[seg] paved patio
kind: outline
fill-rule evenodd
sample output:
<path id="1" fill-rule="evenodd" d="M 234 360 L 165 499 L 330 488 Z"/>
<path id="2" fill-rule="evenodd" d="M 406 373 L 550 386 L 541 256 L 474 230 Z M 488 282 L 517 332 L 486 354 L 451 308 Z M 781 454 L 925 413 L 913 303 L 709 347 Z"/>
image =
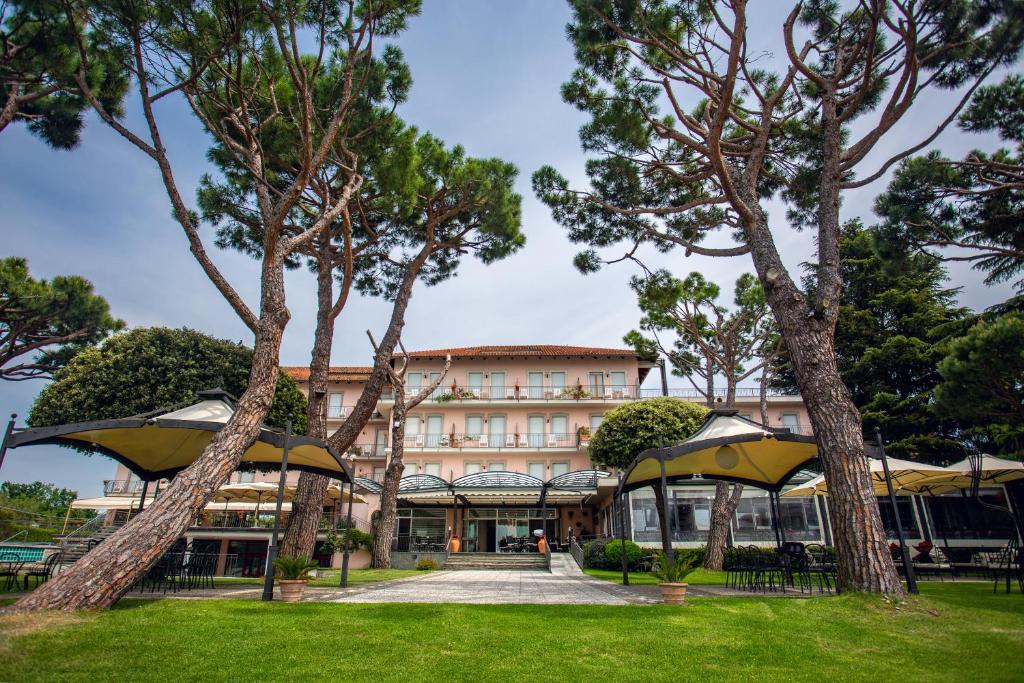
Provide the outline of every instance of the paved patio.
<path id="1" fill-rule="evenodd" d="M 661 600 L 658 587 L 653 585 L 625 586 L 591 577 L 583 573 L 569 555 L 552 556 L 551 573 L 534 570 L 470 570 L 425 572 L 421 575 L 344 589 L 331 587 L 307 586 L 303 602 L 372 603 L 397 603 L 402 602 L 480 604 L 565 604 L 600 605 L 659 604 Z M 130 593 L 128 597 L 191 599 L 261 599 L 262 586 L 240 585 L 170 593 Z M 694 597 L 717 597 L 763 595 L 717 586 L 689 586 L 688 595 Z M 782 593 L 767 593 L 766 597 L 810 597 L 792 590 Z"/>

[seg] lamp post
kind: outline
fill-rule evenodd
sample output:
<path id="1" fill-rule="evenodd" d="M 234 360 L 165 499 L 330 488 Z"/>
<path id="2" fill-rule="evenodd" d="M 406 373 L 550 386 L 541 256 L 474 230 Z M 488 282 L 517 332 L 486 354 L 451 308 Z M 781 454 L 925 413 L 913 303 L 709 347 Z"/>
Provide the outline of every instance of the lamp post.
<path id="1" fill-rule="evenodd" d="M 892 483 L 890 472 L 880 430 L 877 426 L 875 432 L 889 499 L 893 509 L 897 536 L 899 543 L 909 591 L 913 594 L 918 594 L 918 589 L 908 548 L 906 544 L 896 497 Z"/>
<path id="2" fill-rule="evenodd" d="M 348 579 L 351 538 L 352 515 L 354 492 L 354 478 L 351 473 L 354 467 L 355 455 L 350 452 L 346 457 L 350 466 L 349 478 L 350 482 L 345 536 L 340 583 L 341 588 L 347 587 Z"/>
<path id="3" fill-rule="evenodd" d="M 287 476 L 287 465 L 292 427 L 292 421 L 288 418 L 286 428 L 280 472 L 278 489 L 273 529 L 267 555 L 262 601 L 273 601 L 274 565 L 278 550 L 278 538 L 284 493 Z"/>

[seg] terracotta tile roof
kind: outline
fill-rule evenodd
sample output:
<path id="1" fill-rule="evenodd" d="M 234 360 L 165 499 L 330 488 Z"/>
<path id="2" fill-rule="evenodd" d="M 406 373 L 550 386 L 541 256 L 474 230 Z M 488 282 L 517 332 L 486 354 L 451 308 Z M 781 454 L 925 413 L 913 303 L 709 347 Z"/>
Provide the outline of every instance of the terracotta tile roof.
<path id="1" fill-rule="evenodd" d="M 457 357 L 499 357 L 518 356 L 541 357 L 581 356 L 592 357 L 619 356 L 636 357 L 633 349 L 589 347 L 564 345 L 502 345 L 492 346 L 482 345 L 478 346 L 447 348 L 417 351 L 410 352 L 409 356 L 424 358 L 443 357 L 447 354 Z"/>
<path id="2" fill-rule="evenodd" d="M 371 373 L 373 368 L 370 366 L 332 366 L 329 371 L 328 381 L 366 381 Z M 305 382 L 309 380 L 310 371 L 308 367 L 283 366 L 280 370 L 298 382 Z"/>

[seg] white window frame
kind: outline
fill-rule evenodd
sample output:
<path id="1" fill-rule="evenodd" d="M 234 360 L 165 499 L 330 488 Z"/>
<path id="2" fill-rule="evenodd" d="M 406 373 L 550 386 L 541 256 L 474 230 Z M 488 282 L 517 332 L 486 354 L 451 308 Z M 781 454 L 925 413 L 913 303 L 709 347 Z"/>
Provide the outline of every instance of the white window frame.
<path id="1" fill-rule="evenodd" d="M 327 418 L 330 419 L 341 419 L 345 417 L 344 396 L 344 392 L 330 392 L 328 395 Z M 334 400 L 337 396 L 337 405 Z"/>

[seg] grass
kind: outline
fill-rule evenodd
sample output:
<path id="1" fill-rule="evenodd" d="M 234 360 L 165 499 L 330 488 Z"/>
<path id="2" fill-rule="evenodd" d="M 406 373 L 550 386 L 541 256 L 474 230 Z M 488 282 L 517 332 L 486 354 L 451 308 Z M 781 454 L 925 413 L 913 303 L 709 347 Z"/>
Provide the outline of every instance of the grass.
<path id="1" fill-rule="evenodd" d="M 725 585 L 725 572 L 713 571 L 697 568 L 684 581 L 692 585 Z M 596 578 L 615 583 L 622 583 L 622 571 L 598 569 L 584 569 L 585 573 Z M 654 575 L 648 572 L 630 571 L 629 576 L 630 585 L 655 585 L 660 582 Z"/>
<path id="2" fill-rule="evenodd" d="M 645 606 L 486 605 L 273 603 L 227 600 L 186 601 L 182 600 L 126 601 L 112 611 L 84 614 L 0 616 L 0 680 L 36 681 L 75 680 L 191 680 L 286 679 L 503 681 L 508 679 L 565 681 L 730 680 L 857 680 L 988 681 L 1019 680 L 1024 661 L 1024 596 L 993 594 L 988 583 L 926 583 L 922 595 L 895 608 L 876 596 L 852 595 L 811 599 L 753 597 L 692 599 L 687 607 Z"/>
<path id="3" fill-rule="evenodd" d="M 355 569 L 349 571 L 348 586 L 352 587 L 421 575 L 423 572 L 415 570 L 391 569 Z M 213 584 L 218 588 L 236 586 L 262 586 L 264 582 L 262 577 L 247 577 L 243 578 L 223 577 L 216 577 Z M 340 582 L 340 570 L 321 570 L 318 577 L 310 581 L 307 585 L 325 587 L 338 587 Z M 7 590 L 5 583 L 0 582 L 0 594 L 22 592 L 22 580 L 20 577 L 16 587 Z M 36 579 L 30 579 L 29 584 L 30 591 L 36 587 Z"/>

